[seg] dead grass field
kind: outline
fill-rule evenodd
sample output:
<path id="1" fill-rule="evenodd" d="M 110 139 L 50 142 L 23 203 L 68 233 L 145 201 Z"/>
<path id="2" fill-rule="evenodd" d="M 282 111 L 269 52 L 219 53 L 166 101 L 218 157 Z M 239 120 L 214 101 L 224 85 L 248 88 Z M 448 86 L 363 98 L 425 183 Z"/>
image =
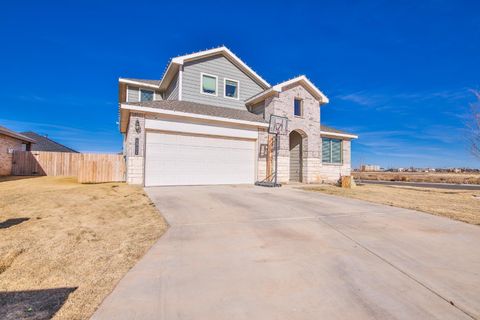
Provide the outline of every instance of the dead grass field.
<path id="1" fill-rule="evenodd" d="M 0 178 L 0 319 L 48 319 L 57 311 L 53 319 L 88 319 L 102 301 L 122 277 L 166 230 L 167 225 L 141 188 L 119 183 L 93 184 L 77 184 L 74 178 L 56 177 L 34 177 L 26 179 Z"/>
<path id="2" fill-rule="evenodd" d="M 470 191 L 441 189 L 374 185 L 361 185 L 351 189 L 346 189 L 330 185 L 321 185 L 323 186 L 308 187 L 304 189 L 321 192 L 333 195 L 348 197 L 378 203 L 399 207 L 416 210 L 450 218 L 473 224 L 480 225 L 480 191 Z"/>
<path id="3" fill-rule="evenodd" d="M 398 181 L 415 182 L 447 183 L 464 184 L 480 184 L 480 174 L 470 173 L 431 173 L 399 172 L 353 172 L 352 174 L 356 179 L 369 180 Z"/>

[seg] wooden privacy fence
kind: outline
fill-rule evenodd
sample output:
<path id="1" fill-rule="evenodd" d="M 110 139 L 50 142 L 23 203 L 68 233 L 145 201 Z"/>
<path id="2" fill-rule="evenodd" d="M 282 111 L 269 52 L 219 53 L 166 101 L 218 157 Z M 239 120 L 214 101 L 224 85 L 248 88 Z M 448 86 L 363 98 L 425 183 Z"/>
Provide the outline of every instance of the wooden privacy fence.
<path id="1" fill-rule="evenodd" d="M 12 175 L 36 175 L 59 176 L 72 176 L 77 177 L 80 183 L 94 183 L 120 181 L 125 181 L 125 174 L 126 170 L 124 156 L 115 154 L 90 154 L 57 152 L 31 151 L 14 151 L 12 167 Z"/>

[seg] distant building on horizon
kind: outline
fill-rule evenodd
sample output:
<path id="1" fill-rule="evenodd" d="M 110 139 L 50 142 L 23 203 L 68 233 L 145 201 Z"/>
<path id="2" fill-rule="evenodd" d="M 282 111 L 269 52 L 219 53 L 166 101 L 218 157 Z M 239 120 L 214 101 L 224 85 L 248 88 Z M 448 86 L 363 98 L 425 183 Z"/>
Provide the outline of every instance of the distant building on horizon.
<path id="1" fill-rule="evenodd" d="M 373 165 L 368 164 L 364 165 L 361 165 L 360 170 L 360 171 L 364 172 L 373 171 L 381 171 L 381 169 L 379 165 Z"/>

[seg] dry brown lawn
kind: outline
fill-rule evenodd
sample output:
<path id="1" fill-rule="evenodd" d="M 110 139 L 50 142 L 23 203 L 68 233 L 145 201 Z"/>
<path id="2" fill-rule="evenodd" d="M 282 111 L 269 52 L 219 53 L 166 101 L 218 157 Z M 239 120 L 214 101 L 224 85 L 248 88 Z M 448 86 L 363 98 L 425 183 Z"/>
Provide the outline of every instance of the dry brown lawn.
<path id="1" fill-rule="evenodd" d="M 425 188 L 388 186 L 380 185 L 361 185 L 351 189 L 345 189 L 340 187 L 329 185 L 320 185 L 322 186 L 308 187 L 304 189 L 321 192 L 333 195 L 343 196 L 383 204 L 421 211 L 462 221 L 473 224 L 480 225 L 480 191 L 471 191 Z"/>
<path id="2" fill-rule="evenodd" d="M 88 319 L 102 301 L 122 277 L 166 230 L 167 225 L 141 188 L 119 183 L 93 184 L 83 185 L 76 182 L 74 178 L 58 177 L 34 177 L 25 179 L 0 178 L 0 319 L 48 319 L 54 314 L 54 319 Z"/>
<path id="3" fill-rule="evenodd" d="M 369 180 L 397 181 L 414 182 L 448 183 L 463 184 L 480 184 L 480 174 L 476 173 L 439 173 L 405 172 L 353 172 L 352 174 L 356 179 Z"/>

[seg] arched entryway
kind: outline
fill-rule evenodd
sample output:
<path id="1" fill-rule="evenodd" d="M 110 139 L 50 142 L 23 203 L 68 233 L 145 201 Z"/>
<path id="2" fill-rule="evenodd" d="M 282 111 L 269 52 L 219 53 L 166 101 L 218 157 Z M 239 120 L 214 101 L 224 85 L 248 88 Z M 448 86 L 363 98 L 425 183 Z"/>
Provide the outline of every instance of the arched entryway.
<path id="1" fill-rule="evenodd" d="M 303 161 L 302 157 L 303 153 L 303 138 L 301 134 L 296 131 L 292 131 L 289 136 L 290 165 L 290 176 L 289 180 L 293 182 L 302 182 L 302 173 Z"/>

